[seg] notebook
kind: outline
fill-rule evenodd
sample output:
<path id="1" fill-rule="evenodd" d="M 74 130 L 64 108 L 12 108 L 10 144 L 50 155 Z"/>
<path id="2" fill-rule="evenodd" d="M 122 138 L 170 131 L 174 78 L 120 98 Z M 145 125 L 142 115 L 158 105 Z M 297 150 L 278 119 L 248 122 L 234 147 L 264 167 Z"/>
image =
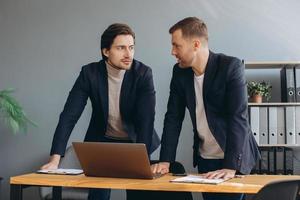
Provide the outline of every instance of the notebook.
<path id="1" fill-rule="evenodd" d="M 139 143 L 117 143 L 95 142 L 73 142 L 73 146 L 83 171 L 86 176 L 103 177 L 127 178 L 148 179 L 152 179 L 161 176 L 160 174 L 153 174 L 150 167 L 150 163 L 147 152 L 145 144 Z"/>
<path id="2" fill-rule="evenodd" d="M 188 175 L 188 176 L 177 178 L 170 181 L 172 182 L 189 183 L 194 183 L 211 184 L 218 184 L 223 182 L 229 179 L 208 179 L 201 176 L 192 175 Z"/>
<path id="3" fill-rule="evenodd" d="M 48 169 L 38 170 L 37 173 L 50 174 L 54 174 L 69 175 L 75 175 L 82 174 L 83 172 L 83 170 L 79 169 L 66 169 L 60 168 L 58 169 Z"/>

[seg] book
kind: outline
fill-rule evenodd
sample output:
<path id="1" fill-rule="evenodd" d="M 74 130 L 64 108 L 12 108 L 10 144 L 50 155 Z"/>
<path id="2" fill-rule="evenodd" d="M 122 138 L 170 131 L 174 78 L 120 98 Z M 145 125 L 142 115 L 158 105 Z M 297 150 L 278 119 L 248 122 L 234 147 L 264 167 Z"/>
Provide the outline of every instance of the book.
<path id="1" fill-rule="evenodd" d="M 182 177 L 171 180 L 170 182 L 185 183 L 191 183 L 208 184 L 218 184 L 223 182 L 229 179 L 209 179 L 205 178 L 202 176 L 191 175 L 187 175 L 187 176 Z"/>
<path id="2" fill-rule="evenodd" d="M 68 175 L 75 175 L 82 174 L 83 172 L 83 170 L 79 169 L 66 169 L 61 168 L 57 169 L 52 169 L 46 170 L 48 169 L 44 170 L 38 170 L 37 173 L 49 174 L 53 174 Z"/>

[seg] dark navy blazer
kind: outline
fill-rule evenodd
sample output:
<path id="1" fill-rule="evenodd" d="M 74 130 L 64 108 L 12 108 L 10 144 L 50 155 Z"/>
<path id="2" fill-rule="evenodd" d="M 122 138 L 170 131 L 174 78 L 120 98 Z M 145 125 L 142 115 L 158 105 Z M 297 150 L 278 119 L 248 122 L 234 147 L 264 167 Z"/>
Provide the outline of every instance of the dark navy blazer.
<path id="1" fill-rule="evenodd" d="M 203 86 L 203 101 L 209 128 L 213 135 L 225 154 L 223 164 L 224 168 L 234 169 L 247 175 L 251 170 L 260 156 L 257 145 L 251 131 L 248 120 L 248 116 L 246 82 L 244 74 L 244 66 L 239 59 L 221 54 L 216 54 L 210 51 L 207 65 L 205 71 Z M 175 160 L 178 140 L 181 129 L 186 107 L 188 108 L 193 125 L 194 139 L 194 167 L 197 163 L 199 154 L 199 144 L 202 142 L 198 136 L 196 124 L 196 110 L 194 80 L 194 73 L 191 68 L 183 69 L 176 64 L 173 70 L 173 74 L 170 87 L 170 94 L 168 104 L 167 112 L 165 116 L 160 155 L 160 160 L 172 162 Z"/>
<path id="2" fill-rule="evenodd" d="M 54 136 L 50 155 L 59 154 L 63 156 L 65 151 L 68 140 L 75 125 L 80 117 L 89 97 L 92 107 L 92 113 L 88 129 L 84 141 L 100 141 L 106 132 L 108 119 L 108 80 L 105 60 L 99 62 L 91 63 L 82 67 L 80 74 L 70 92 L 59 120 Z M 130 70 L 126 71 L 121 87 L 120 102 L 120 110 L 124 128 L 133 142 L 140 143 L 145 143 L 148 151 L 149 156 L 159 145 L 160 141 L 154 129 L 155 107 L 155 91 L 153 83 L 152 71 L 149 67 L 138 61 L 134 60 Z"/>

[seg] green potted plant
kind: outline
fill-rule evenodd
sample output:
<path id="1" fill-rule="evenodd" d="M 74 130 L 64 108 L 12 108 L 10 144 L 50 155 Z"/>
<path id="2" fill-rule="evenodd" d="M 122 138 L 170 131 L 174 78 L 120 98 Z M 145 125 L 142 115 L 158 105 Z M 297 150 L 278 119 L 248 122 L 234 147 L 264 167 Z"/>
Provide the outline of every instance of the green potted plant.
<path id="1" fill-rule="evenodd" d="M 264 81 L 260 82 L 252 81 L 250 82 L 248 82 L 247 85 L 248 94 L 252 102 L 259 103 L 263 102 L 262 101 L 262 97 L 265 97 L 267 100 L 268 102 L 271 97 L 271 90 L 272 86 Z"/>
<path id="2" fill-rule="evenodd" d="M 30 124 L 34 125 L 36 124 L 29 119 L 28 119 L 21 106 L 15 98 L 10 94 L 14 92 L 14 89 L 7 89 L 3 90 L 0 90 L 0 119 L 4 121 L 12 131 L 13 133 L 17 133 L 21 130 L 27 131 L 27 125 Z"/>

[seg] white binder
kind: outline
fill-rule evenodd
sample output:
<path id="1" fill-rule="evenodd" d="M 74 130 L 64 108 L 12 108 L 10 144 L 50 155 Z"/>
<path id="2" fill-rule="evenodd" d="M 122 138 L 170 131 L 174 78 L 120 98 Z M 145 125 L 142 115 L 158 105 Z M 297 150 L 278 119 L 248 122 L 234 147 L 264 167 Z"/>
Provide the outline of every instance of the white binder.
<path id="1" fill-rule="evenodd" d="M 259 126 L 259 141 L 260 143 L 258 144 L 268 144 L 268 111 L 267 107 L 260 107 L 259 110 L 259 117 L 260 121 Z"/>
<path id="2" fill-rule="evenodd" d="M 299 145 L 300 145 L 300 106 L 296 106 L 295 109 L 296 113 L 295 114 L 295 124 L 296 140 L 296 144 Z"/>
<path id="3" fill-rule="evenodd" d="M 260 145 L 259 138 L 259 107 L 250 107 L 250 124 L 252 133 L 258 145 L 259 143 Z"/>
<path id="4" fill-rule="evenodd" d="M 285 118 L 284 107 L 277 107 L 277 143 L 280 144 L 286 144 L 285 142 L 285 138 L 286 134 L 285 133 Z"/>
<path id="5" fill-rule="evenodd" d="M 277 137 L 278 139 L 277 134 L 278 134 L 277 131 L 278 118 L 277 115 L 278 117 L 277 111 L 277 107 L 269 107 L 269 121 L 268 119 L 269 127 L 269 144 L 275 145 L 276 143 L 277 145 Z"/>
<path id="6" fill-rule="evenodd" d="M 296 144 L 295 127 L 295 107 L 293 106 L 288 106 L 287 105 L 285 114 L 286 130 L 286 144 L 291 145 L 292 145 Z"/>
<path id="7" fill-rule="evenodd" d="M 296 65 L 294 69 L 295 69 L 295 84 L 296 92 L 295 97 L 296 95 L 296 101 L 299 102 L 300 102 L 300 65 Z"/>

